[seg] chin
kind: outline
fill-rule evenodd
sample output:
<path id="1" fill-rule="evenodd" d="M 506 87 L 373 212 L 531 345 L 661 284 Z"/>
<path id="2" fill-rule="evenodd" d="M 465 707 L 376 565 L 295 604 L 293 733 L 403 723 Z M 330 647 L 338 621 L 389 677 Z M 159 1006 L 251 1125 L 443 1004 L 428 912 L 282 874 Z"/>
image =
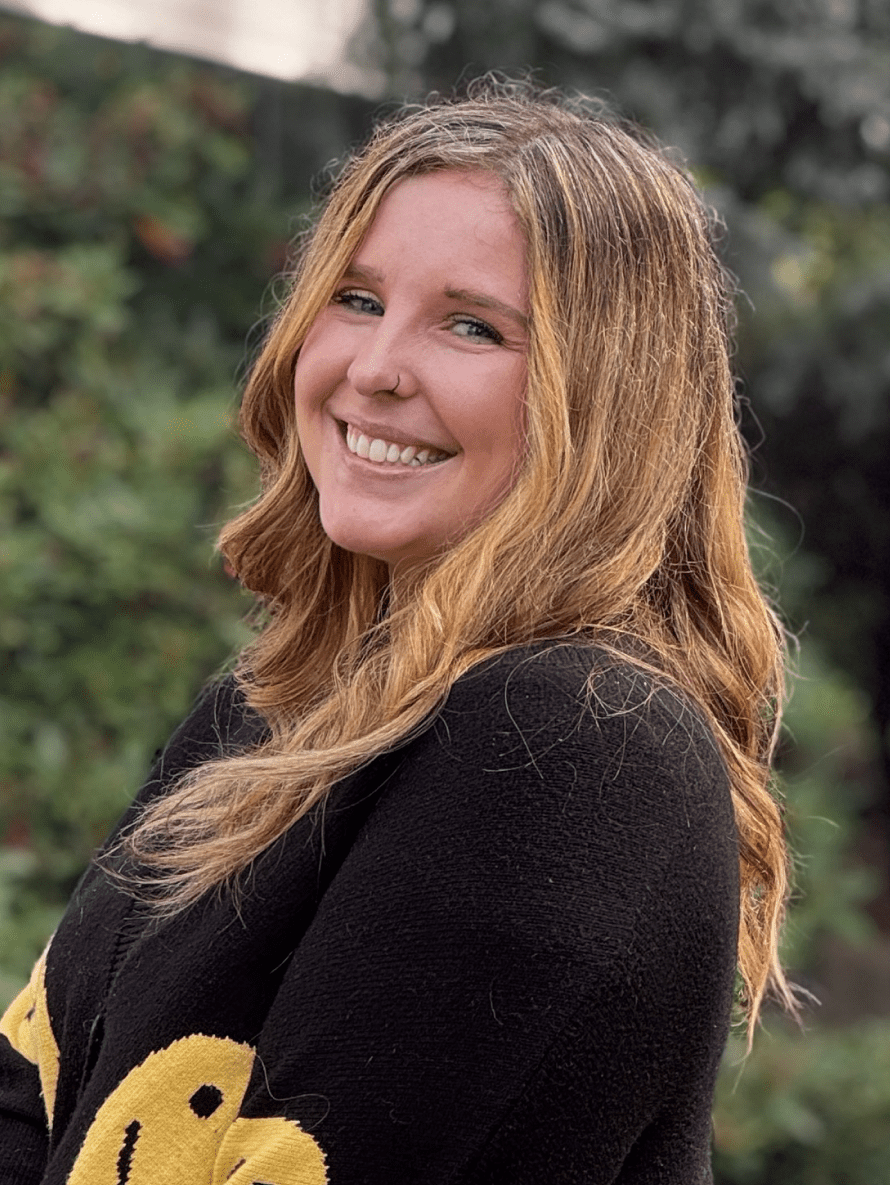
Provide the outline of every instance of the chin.
<path id="1" fill-rule="evenodd" d="M 361 530 L 354 524 L 327 524 L 322 519 L 322 527 L 332 542 L 345 551 L 360 555 L 364 555 L 388 564 L 391 568 L 397 564 L 423 559 L 434 552 L 433 548 L 428 549 L 418 542 L 390 536 L 376 531 Z"/>

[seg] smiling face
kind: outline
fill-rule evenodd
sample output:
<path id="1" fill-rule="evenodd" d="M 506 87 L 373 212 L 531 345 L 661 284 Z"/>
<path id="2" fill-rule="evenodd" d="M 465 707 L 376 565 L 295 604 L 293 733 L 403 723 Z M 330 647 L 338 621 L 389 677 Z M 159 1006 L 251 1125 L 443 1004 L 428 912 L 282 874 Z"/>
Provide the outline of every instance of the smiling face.
<path id="1" fill-rule="evenodd" d="M 501 182 L 485 171 L 448 171 L 403 180 L 389 191 L 330 304 L 317 316 L 300 350 L 295 372 L 296 419 L 302 452 L 319 494 L 321 523 L 329 538 L 345 549 L 385 560 L 390 566 L 433 557 L 479 522 L 509 491 L 522 456 L 528 305 L 524 239 Z"/>

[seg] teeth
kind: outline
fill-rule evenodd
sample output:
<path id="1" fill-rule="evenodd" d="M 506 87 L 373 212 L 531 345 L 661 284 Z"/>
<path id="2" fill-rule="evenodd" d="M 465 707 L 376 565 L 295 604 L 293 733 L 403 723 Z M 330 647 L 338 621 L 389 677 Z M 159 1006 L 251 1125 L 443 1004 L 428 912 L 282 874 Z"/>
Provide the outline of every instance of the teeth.
<path id="1" fill-rule="evenodd" d="M 404 447 L 380 438 L 370 439 L 347 423 L 346 430 L 346 442 L 350 451 L 363 458 L 376 463 L 398 464 L 415 467 L 440 461 L 448 458 L 450 454 L 427 447 L 419 448 L 413 445 Z"/>

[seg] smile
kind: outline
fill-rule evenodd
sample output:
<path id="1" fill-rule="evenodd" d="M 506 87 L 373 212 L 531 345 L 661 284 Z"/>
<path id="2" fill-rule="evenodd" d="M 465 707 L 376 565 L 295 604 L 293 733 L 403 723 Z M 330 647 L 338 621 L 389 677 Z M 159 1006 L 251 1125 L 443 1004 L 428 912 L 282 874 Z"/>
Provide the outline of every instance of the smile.
<path id="1" fill-rule="evenodd" d="M 347 423 L 345 427 L 345 441 L 350 452 L 366 460 L 379 464 L 417 467 L 435 464 L 448 459 L 452 454 L 424 445 L 411 445 L 405 446 L 378 438 L 370 438 Z"/>

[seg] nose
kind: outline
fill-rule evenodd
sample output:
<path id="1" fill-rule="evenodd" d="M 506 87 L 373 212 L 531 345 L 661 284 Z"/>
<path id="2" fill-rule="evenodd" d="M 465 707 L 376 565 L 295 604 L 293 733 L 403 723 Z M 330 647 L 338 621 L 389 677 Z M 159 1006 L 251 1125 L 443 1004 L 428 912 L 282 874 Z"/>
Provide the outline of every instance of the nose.
<path id="1" fill-rule="evenodd" d="M 404 332 L 383 323 L 386 319 L 381 317 L 379 327 L 366 333 L 347 370 L 347 377 L 350 383 L 359 394 L 369 397 L 380 395 L 395 395 L 406 399 L 417 392 L 417 382 Z"/>

